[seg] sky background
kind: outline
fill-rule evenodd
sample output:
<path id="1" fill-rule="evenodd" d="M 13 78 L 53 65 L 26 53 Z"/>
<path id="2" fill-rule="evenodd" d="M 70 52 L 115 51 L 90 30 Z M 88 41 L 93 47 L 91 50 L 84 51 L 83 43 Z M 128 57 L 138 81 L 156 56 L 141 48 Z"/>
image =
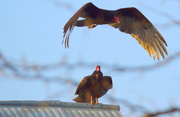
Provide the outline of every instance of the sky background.
<path id="1" fill-rule="evenodd" d="M 113 95 L 119 99 L 127 100 L 135 105 L 141 105 L 147 107 L 150 111 L 166 109 L 175 106 L 180 106 L 180 58 L 176 59 L 168 64 L 158 68 L 147 71 L 127 72 L 115 72 L 110 68 L 103 66 L 104 64 L 125 67 L 129 67 L 150 66 L 164 61 L 163 59 L 159 60 L 153 60 L 141 46 L 130 35 L 123 33 L 118 30 L 113 28 L 108 25 L 98 26 L 93 29 L 75 27 L 70 38 L 70 48 L 66 50 L 62 44 L 63 34 L 63 27 L 72 15 L 83 5 L 90 1 L 84 0 L 79 1 L 69 0 L 64 1 L 58 0 L 0 0 L 0 12 L 1 16 L 0 21 L 0 50 L 8 60 L 12 61 L 17 64 L 21 64 L 23 59 L 30 64 L 48 65 L 57 63 L 65 57 L 66 62 L 70 64 L 75 64 L 81 61 L 91 64 L 100 64 L 103 73 L 112 77 L 114 84 L 113 89 L 108 92 L 108 95 Z M 180 3 L 176 0 L 153 0 L 149 1 L 139 0 L 92 0 L 93 3 L 100 8 L 113 10 L 125 7 L 136 7 L 149 19 L 164 37 L 168 44 L 167 50 L 169 54 L 167 58 L 180 51 L 179 26 L 174 24 L 166 25 L 173 20 L 180 20 Z M 9 75 L 3 75 L 3 69 L 0 76 L 0 100 L 57 100 L 69 102 L 72 102 L 76 88 L 69 85 L 57 82 L 49 83 L 36 79 L 18 79 Z M 72 77 L 75 81 L 80 82 L 84 76 L 90 75 L 94 70 L 96 66 L 91 66 L 83 68 L 78 68 L 71 71 L 65 67 L 42 72 L 51 78 L 59 76 L 66 78 Z M 110 102 L 105 96 L 100 99 L 100 102 L 107 104 L 118 104 Z M 126 114 L 127 108 L 118 103 L 121 107 L 122 114 Z"/>

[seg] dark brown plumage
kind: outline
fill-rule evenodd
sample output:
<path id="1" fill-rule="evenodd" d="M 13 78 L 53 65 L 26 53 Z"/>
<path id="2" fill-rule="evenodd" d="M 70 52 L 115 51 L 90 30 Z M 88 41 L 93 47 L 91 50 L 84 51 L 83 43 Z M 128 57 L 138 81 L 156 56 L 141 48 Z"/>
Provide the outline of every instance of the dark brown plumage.
<path id="1" fill-rule="evenodd" d="M 147 51 L 150 56 L 153 56 L 154 59 L 160 59 L 160 55 L 164 58 L 166 58 L 164 54 L 168 55 L 168 53 L 166 49 L 167 44 L 164 38 L 148 19 L 137 9 L 133 7 L 128 8 L 124 8 L 116 10 L 107 10 L 101 9 L 97 7 L 91 3 L 86 3 L 88 4 L 83 5 L 70 19 L 65 25 L 64 28 L 64 32 L 63 41 L 65 45 L 65 47 L 69 47 L 69 40 L 70 34 L 75 26 L 81 27 L 86 26 L 88 26 L 88 28 L 93 28 L 97 26 L 97 25 L 108 24 L 114 27 L 119 29 L 121 31 L 129 34 L 138 41 L 139 44 Z M 86 18 L 82 20 L 78 20 L 79 17 Z"/>
<path id="2" fill-rule="evenodd" d="M 109 89 L 111 89 L 113 84 L 112 85 L 112 80 L 110 76 L 103 76 L 102 72 L 100 70 L 100 66 L 98 66 L 100 65 L 96 66 L 96 70 L 92 73 L 92 75 L 87 76 L 83 78 L 83 79 L 78 86 L 76 91 L 75 94 L 75 95 L 79 95 L 77 97 L 73 99 L 75 101 L 81 103 L 92 103 L 90 104 L 98 103 L 98 98 L 102 97 L 105 93 L 106 94 Z"/>

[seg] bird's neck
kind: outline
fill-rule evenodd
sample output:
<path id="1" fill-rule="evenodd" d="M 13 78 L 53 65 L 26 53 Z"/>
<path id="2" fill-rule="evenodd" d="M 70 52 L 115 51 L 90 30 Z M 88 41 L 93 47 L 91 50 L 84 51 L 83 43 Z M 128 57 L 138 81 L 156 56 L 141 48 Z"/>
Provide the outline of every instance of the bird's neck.
<path id="1" fill-rule="evenodd" d="M 102 78 L 103 76 L 102 72 L 100 71 L 96 72 L 98 71 L 94 71 L 92 75 L 94 75 L 94 77 L 98 80 Z"/>

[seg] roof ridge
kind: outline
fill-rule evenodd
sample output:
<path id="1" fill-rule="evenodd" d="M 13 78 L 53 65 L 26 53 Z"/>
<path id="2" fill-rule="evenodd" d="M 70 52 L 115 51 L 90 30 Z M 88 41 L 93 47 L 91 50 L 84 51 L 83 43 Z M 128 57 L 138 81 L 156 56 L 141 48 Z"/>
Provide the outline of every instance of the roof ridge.
<path id="1" fill-rule="evenodd" d="M 22 101 L 20 100 L 18 101 L 0 101 L 0 106 L 11 106 L 9 105 L 16 106 L 44 106 L 42 107 L 46 106 L 66 108 L 84 108 L 88 109 L 86 108 L 95 109 L 105 109 L 120 110 L 120 106 L 118 105 L 101 104 L 92 104 L 94 105 L 87 103 L 80 103 L 68 102 L 64 102 L 57 100 L 47 101 L 49 100 L 43 101 L 27 100 L 24 101 L 23 99 Z"/>

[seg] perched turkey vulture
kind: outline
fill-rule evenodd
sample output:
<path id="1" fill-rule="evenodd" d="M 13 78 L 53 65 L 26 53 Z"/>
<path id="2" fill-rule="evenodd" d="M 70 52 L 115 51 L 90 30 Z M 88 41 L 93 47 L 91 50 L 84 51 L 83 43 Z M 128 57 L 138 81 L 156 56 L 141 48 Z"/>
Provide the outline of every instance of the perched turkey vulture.
<path id="1" fill-rule="evenodd" d="M 109 10 L 101 9 L 97 7 L 90 2 L 80 8 L 69 20 L 65 25 L 64 28 L 63 42 L 65 45 L 65 47 L 69 47 L 69 40 L 70 34 L 75 26 L 79 27 L 88 26 L 88 28 L 93 28 L 97 26 L 98 25 L 108 24 L 114 27 L 114 28 L 118 28 L 121 31 L 129 34 L 138 41 L 139 44 L 147 51 L 150 56 L 153 56 L 154 59 L 160 59 L 160 54 L 164 59 L 165 57 L 164 52 L 167 56 L 169 54 L 168 53 L 166 49 L 167 44 L 164 38 L 148 19 L 137 9 L 133 7 L 126 8 L 122 8 L 117 10 Z M 78 20 L 79 17 L 85 18 L 82 20 Z"/>
<path id="2" fill-rule="evenodd" d="M 100 70 L 100 66 L 98 65 L 97 64 L 96 69 L 92 74 L 92 75 L 87 76 L 83 78 L 83 79 L 78 86 L 76 91 L 75 94 L 75 95 L 79 95 L 77 97 L 73 99 L 75 101 L 81 103 L 87 103 L 96 104 L 94 103 L 98 104 L 98 98 L 102 97 L 105 93 L 106 94 L 109 89 L 111 89 L 113 84 L 112 85 L 112 80 L 110 76 L 103 76 L 102 72 Z"/>

